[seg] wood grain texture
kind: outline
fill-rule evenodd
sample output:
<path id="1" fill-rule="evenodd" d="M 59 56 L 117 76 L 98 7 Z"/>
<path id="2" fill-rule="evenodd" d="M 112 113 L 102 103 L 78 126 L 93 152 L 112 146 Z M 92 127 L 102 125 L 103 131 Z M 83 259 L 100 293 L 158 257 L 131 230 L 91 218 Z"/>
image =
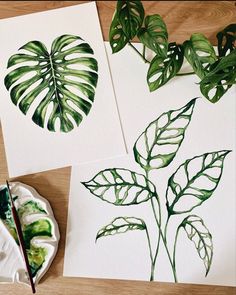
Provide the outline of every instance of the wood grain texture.
<path id="1" fill-rule="evenodd" d="M 69 294 L 72 295 L 111 295 L 126 295 L 130 294 L 141 295 L 163 294 L 202 295 L 206 294 L 223 295 L 225 294 L 230 295 L 236 294 L 236 288 L 224 287 L 180 284 L 157 283 L 111 280 L 103 280 L 72 278 L 62 278 L 65 239 L 70 175 L 70 167 L 51 171 L 17 178 L 12 180 L 21 181 L 36 188 L 40 194 L 48 199 L 54 211 L 56 219 L 58 220 L 61 234 L 61 239 L 58 253 L 51 267 L 40 283 L 37 288 L 37 294 L 42 295 L 50 294 L 59 295 Z M 192 32 L 201 32 L 210 38 L 211 42 L 216 42 L 215 36 L 217 32 L 228 24 L 236 21 L 236 10 L 235 1 L 145 1 L 144 6 L 147 14 L 152 14 L 157 13 L 163 16 L 168 28 L 171 41 L 183 42 Z M 87 1 L 0 1 L 0 18 L 5 18 L 62 7 L 78 4 Z M 116 1 L 97 1 L 97 5 L 104 38 L 107 41 L 110 23 L 116 5 Z M 0 295 L 21 295 L 30 294 L 30 290 L 23 286 L 17 285 L 0 285 Z M 4 183 L 8 176 L 7 167 L 2 134 L 0 128 L 0 183 Z"/>

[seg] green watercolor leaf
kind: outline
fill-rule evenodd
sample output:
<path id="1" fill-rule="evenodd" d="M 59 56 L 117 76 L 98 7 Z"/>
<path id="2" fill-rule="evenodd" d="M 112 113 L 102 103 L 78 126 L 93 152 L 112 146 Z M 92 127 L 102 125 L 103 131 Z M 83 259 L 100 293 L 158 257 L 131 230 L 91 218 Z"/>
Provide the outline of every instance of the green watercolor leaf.
<path id="1" fill-rule="evenodd" d="M 53 41 L 50 54 L 44 44 L 38 41 L 33 41 L 29 42 L 20 48 L 20 53 L 11 56 L 8 62 L 8 68 L 14 67 L 5 78 L 5 85 L 10 94 L 12 102 L 21 109 L 22 114 L 33 113 L 32 118 L 33 122 L 42 128 L 46 128 L 50 131 L 54 131 L 69 132 L 74 128 L 74 125 L 79 126 L 86 114 L 87 116 L 93 104 L 98 77 L 97 71 L 98 71 L 97 61 L 93 57 L 93 51 L 89 44 L 84 42 L 79 36 L 67 35 L 62 35 Z"/>
<path id="2" fill-rule="evenodd" d="M 188 40 L 183 43 L 184 49 L 184 55 L 192 67 L 195 73 L 202 79 L 204 78 L 207 73 L 207 69 L 209 65 L 214 63 L 217 59 L 215 52 L 213 47 L 209 41 L 204 35 L 199 33 L 194 33 L 196 34 L 192 34 L 190 40 Z"/>
<path id="3" fill-rule="evenodd" d="M 216 36 L 218 40 L 218 52 L 220 57 L 224 56 L 229 52 L 227 51 L 232 52 L 235 48 L 234 42 L 236 41 L 236 24 L 231 24 L 222 30 L 223 31 L 218 32 Z"/>
<path id="4" fill-rule="evenodd" d="M 121 0 L 123 1 L 117 1 L 117 5 L 116 12 L 117 10 L 118 19 L 124 33 L 128 39 L 128 40 L 132 40 L 138 32 L 142 25 L 144 17 L 144 9 L 142 4 L 141 1 L 125 1 Z"/>
<path id="5" fill-rule="evenodd" d="M 205 77 L 200 83 L 200 89 L 202 93 L 210 102 L 215 103 L 220 100 L 221 97 L 231 88 L 233 84 L 236 84 L 236 50 L 234 50 L 226 56 L 221 58 L 219 61 L 212 65 L 212 69 Z"/>
<path id="6" fill-rule="evenodd" d="M 185 132 L 191 120 L 193 111 L 195 104 L 196 99 L 193 99 L 183 107 L 179 109 L 169 111 L 164 113 L 151 123 L 148 126 L 142 134 L 140 135 L 135 143 L 133 150 L 135 159 L 138 164 L 147 171 L 154 169 L 159 169 L 168 166 L 174 158 L 181 145 L 182 142 L 185 136 Z"/>
<path id="7" fill-rule="evenodd" d="M 147 74 L 147 81 L 149 88 L 150 92 L 154 91 L 164 85 L 178 73 L 183 63 L 183 50 L 181 45 L 177 45 L 174 43 L 170 43 L 168 47 L 167 57 L 163 58 L 162 56 L 158 55 L 155 56 L 152 60 L 149 67 Z"/>
<path id="8" fill-rule="evenodd" d="M 146 225 L 144 221 L 142 219 L 134 217 L 117 217 L 110 223 L 98 231 L 96 238 L 96 240 L 102 237 L 124 233 L 129 231 L 138 230 L 146 230 Z"/>
<path id="9" fill-rule="evenodd" d="M 210 198 L 217 187 L 220 181 L 223 172 L 224 160 L 226 156 L 230 151 L 226 150 L 203 154 L 187 160 L 181 165 L 179 167 L 169 179 L 168 184 L 166 195 L 167 204 L 166 203 L 169 216 L 175 214 L 179 214 L 186 213 L 192 211 L 195 207 L 199 206 L 204 202 Z"/>
<path id="10" fill-rule="evenodd" d="M 109 35 L 109 39 L 110 45 L 112 49 L 112 53 L 116 53 L 118 52 L 125 47 L 129 40 L 123 31 L 120 23 L 118 17 L 117 12 L 115 11 L 110 28 Z"/>
<path id="11" fill-rule="evenodd" d="M 101 171 L 96 175 L 88 182 L 82 182 L 83 185 L 94 195 L 98 197 L 102 200 L 115 205 L 118 206 L 135 205 L 147 201 L 153 197 L 157 195 L 155 188 L 152 182 L 148 180 L 145 176 L 129 170 L 125 169 L 117 168 L 108 169 Z"/>
<path id="12" fill-rule="evenodd" d="M 146 16 L 144 24 L 145 24 L 145 27 L 140 29 L 137 35 L 140 41 L 146 46 L 152 50 L 160 57 L 165 57 L 167 56 L 168 46 L 168 35 L 166 25 L 163 20 L 161 16 L 157 14 L 149 16 Z"/>
<path id="13" fill-rule="evenodd" d="M 199 216 L 193 215 L 188 215 L 182 222 L 179 227 L 182 227 L 185 231 L 187 235 L 188 238 L 193 242 L 196 249 L 201 260 L 203 260 L 205 268 L 206 268 L 206 277 L 209 272 L 212 263 L 213 253 L 213 247 L 212 236 L 202 220 Z"/>

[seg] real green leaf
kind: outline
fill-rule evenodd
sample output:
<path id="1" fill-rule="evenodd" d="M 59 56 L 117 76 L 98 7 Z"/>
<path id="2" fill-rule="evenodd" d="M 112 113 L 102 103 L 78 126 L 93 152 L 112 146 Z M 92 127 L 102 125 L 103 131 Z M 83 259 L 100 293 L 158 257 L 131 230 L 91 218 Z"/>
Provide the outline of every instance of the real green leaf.
<path id="1" fill-rule="evenodd" d="M 145 24 L 145 27 L 141 28 L 138 33 L 137 35 L 140 41 L 146 46 L 152 50 L 160 57 L 165 57 L 167 56 L 168 46 L 168 35 L 166 25 L 163 20 L 161 16 L 157 14 L 154 15 L 146 16 L 144 24 Z"/>
<path id="2" fill-rule="evenodd" d="M 50 54 L 44 44 L 38 41 L 33 41 L 29 42 L 20 48 L 21 53 L 16 54 L 10 57 L 8 61 L 8 68 L 14 67 L 5 78 L 5 86 L 10 92 L 11 100 L 26 115 L 30 109 L 34 111 L 32 119 L 37 125 L 43 128 L 47 126 L 48 131 L 56 131 L 57 120 L 59 123 L 59 127 L 61 132 L 69 132 L 74 128 L 74 124 L 79 126 L 86 114 L 87 116 L 93 104 L 98 77 L 97 73 L 98 69 L 97 61 L 93 57 L 93 51 L 89 44 L 84 42 L 80 37 L 72 35 L 62 35 L 53 41 Z"/>
<path id="3" fill-rule="evenodd" d="M 220 100 L 221 97 L 231 88 L 233 84 L 236 84 L 236 50 L 234 50 L 226 56 L 222 57 L 219 61 L 212 65 L 212 69 L 204 78 L 200 83 L 200 89 L 202 93 L 210 102 L 215 103 Z"/>
<path id="4" fill-rule="evenodd" d="M 101 171 L 96 175 L 88 182 L 81 182 L 92 194 L 96 196 L 102 200 L 115 205 L 118 206 L 135 205 L 147 201 L 153 197 L 158 195 L 156 193 L 155 187 L 152 182 L 147 179 L 144 175 L 125 169 L 115 168 L 111 169 L 108 169 Z"/>
<path id="5" fill-rule="evenodd" d="M 179 109 L 169 111 L 164 113 L 151 123 L 148 126 L 142 134 L 140 135 L 135 143 L 133 150 L 135 159 L 138 164 L 147 171 L 154 169 L 162 168 L 168 166 L 174 158 L 176 154 L 179 149 L 184 138 L 186 130 L 191 120 L 193 111 L 195 104 L 196 99 L 193 99 L 183 107 Z"/>
<path id="6" fill-rule="evenodd" d="M 202 79 L 206 76 L 207 72 L 207 68 L 217 60 L 217 56 L 216 55 L 213 47 L 209 41 L 204 35 L 199 33 L 194 33 L 196 34 L 192 34 L 190 40 L 188 40 L 183 43 L 184 49 L 184 55 L 192 67 L 195 73 Z"/>
<path id="7" fill-rule="evenodd" d="M 144 10 L 141 1 L 126 1 L 120 0 L 122 1 L 117 1 L 117 7 L 116 9 L 118 17 L 119 22 L 122 28 L 122 30 L 128 39 L 129 41 L 133 39 L 138 32 L 142 25 L 144 17 Z"/>
<path id="8" fill-rule="evenodd" d="M 166 204 L 169 216 L 176 214 L 186 213 L 192 211 L 195 207 L 199 206 L 204 202 L 210 198 L 217 187 L 220 181 L 223 171 L 224 162 L 226 155 L 231 151 L 225 150 L 203 154 L 187 160 L 177 169 L 169 179 L 166 194 Z"/>
<path id="9" fill-rule="evenodd" d="M 109 35 L 109 39 L 110 45 L 112 49 L 112 53 L 116 53 L 123 49 L 128 42 L 129 40 L 123 31 L 117 15 L 117 12 L 115 11 L 110 28 Z"/>
<path id="10" fill-rule="evenodd" d="M 183 50 L 181 45 L 177 45 L 174 43 L 170 43 L 168 47 L 167 57 L 163 57 L 158 54 L 153 58 L 150 64 L 147 74 L 147 81 L 149 88 L 150 92 L 154 91 L 164 85 L 178 73 L 183 63 Z"/>
<path id="11" fill-rule="evenodd" d="M 233 51 L 235 48 L 236 34 L 236 24 L 231 24 L 229 25 L 221 31 L 217 33 L 218 45 L 218 52 L 220 57 L 222 57 L 226 55 L 226 53 Z"/>
<path id="12" fill-rule="evenodd" d="M 102 237 L 124 233 L 129 231 L 138 230 L 146 230 L 146 225 L 144 221 L 142 219 L 134 217 L 117 217 L 110 223 L 98 231 L 96 238 L 96 240 Z"/>
<path id="13" fill-rule="evenodd" d="M 212 236 L 202 220 L 199 216 L 193 215 L 188 215 L 182 222 L 179 227 L 184 229 L 186 233 L 189 240 L 193 242 L 196 249 L 201 260 L 203 260 L 205 268 L 206 268 L 206 277 L 210 269 L 212 263 L 213 253 L 213 247 Z"/>

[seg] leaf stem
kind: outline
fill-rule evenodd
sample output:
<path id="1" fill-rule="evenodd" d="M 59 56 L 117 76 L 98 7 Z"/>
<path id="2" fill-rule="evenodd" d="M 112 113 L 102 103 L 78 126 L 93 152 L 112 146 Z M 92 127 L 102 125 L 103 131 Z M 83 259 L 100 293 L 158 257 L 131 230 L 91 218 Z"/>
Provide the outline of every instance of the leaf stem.
<path id="1" fill-rule="evenodd" d="M 188 72 L 186 73 L 177 73 L 176 76 L 183 76 L 192 75 L 196 73 L 194 72 Z"/>
<path id="2" fill-rule="evenodd" d="M 128 42 L 129 46 L 140 56 L 145 63 L 151 63 L 135 48 L 137 47 L 133 46 L 131 42 Z"/>
<path id="3" fill-rule="evenodd" d="M 146 47 L 147 46 L 143 45 L 143 51 L 142 55 L 146 60 L 145 54 L 146 56 Z"/>
<path id="4" fill-rule="evenodd" d="M 180 229 L 180 225 L 177 229 L 175 237 L 174 245 L 173 254 L 173 266 L 175 270 L 176 273 L 176 249 L 178 234 Z"/>
<path id="5" fill-rule="evenodd" d="M 147 227 L 146 229 L 146 234 L 148 243 L 149 251 L 151 262 L 151 270 L 150 281 L 153 281 L 154 279 L 154 272 L 155 266 L 153 257 L 151 245 L 150 238 Z"/>
<path id="6" fill-rule="evenodd" d="M 160 231 L 159 229 L 158 238 L 157 245 L 154 258 L 154 264 L 155 266 L 156 262 L 159 250 L 160 244 Z M 158 198 L 158 197 L 156 198 L 158 205 L 158 210 L 160 222 L 159 221 L 161 227 L 161 209 L 160 202 Z"/>
<path id="7" fill-rule="evenodd" d="M 165 241 L 167 242 L 167 229 L 170 216 L 169 214 L 165 225 L 164 232 Z"/>
<path id="8" fill-rule="evenodd" d="M 159 231 L 159 235 L 158 239 L 157 246 L 153 262 L 154 269 L 157 257 L 159 251 L 160 237 L 162 238 L 163 243 L 166 250 L 169 261 L 171 266 L 174 279 L 175 282 L 179 282 L 177 280 L 177 276 L 175 268 L 175 265 L 173 264 L 171 256 L 168 248 L 166 239 L 162 231 L 161 226 L 161 211 L 160 202 L 158 196 L 156 196 L 157 204 L 158 202 L 159 214 L 159 221 L 155 208 L 153 198 L 151 198 L 151 202 L 152 208 L 154 215 Z M 149 179 L 149 171 L 145 171 L 147 179 Z"/>

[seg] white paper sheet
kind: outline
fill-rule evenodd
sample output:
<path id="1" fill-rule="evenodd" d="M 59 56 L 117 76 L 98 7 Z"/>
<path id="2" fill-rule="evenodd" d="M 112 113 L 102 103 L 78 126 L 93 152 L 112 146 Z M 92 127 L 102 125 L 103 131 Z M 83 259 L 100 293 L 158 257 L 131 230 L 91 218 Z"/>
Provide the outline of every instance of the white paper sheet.
<path id="1" fill-rule="evenodd" d="M 129 156 L 73 167 L 72 171 L 67 234 L 64 268 L 64 276 L 121 279 L 150 280 L 150 260 L 147 240 L 144 231 L 138 230 L 100 238 L 95 242 L 98 231 L 111 222 L 115 217 L 126 216 L 142 218 L 146 222 L 149 232 L 152 248 L 156 248 L 158 230 L 152 210 L 150 201 L 136 205 L 126 206 L 115 206 L 102 200 L 91 193 L 80 183 L 90 181 L 98 172 L 110 168 L 125 168 L 143 174 L 143 170 L 135 161 L 132 150 L 134 143 L 138 137 L 152 121 L 156 119 L 164 112 L 182 107 L 194 97 L 201 96 L 196 76 L 188 76 L 175 79 L 150 95 L 145 82 L 146 67 L 131 49 L 127 47 L 120 53 L 112 55 L 108 44 L 106 44 L 116 94 L 126 141 L 129 149 Z M 215 106 L 202 97 L 197 100 L 194 111 L 182 144 L 174 159 L 168 167 L 150 172 L 149 178 L 155 184 L 161 202 L 162 222 L 163 227 L 167 217 L 165 196 L 168 180 L 178 167 L 187 160 L 202 154 L 219 150 L 233 150 L 225 158 L 223 173 L 218 186 L 211 197 L 202 204 L 187 214 L 181 214 L 171 217 L 168 229 L 168 245 L 172 254 L 176 228 L 186 216 L 193 214 L 201 217 L 213 237 L 213 258 L 210 270 L 206 278 L 204 265 L 198 254 L 193 242 L 188 239 L 186 234 L 182 228 L 178 237 L 176 256 L 176 269 L 179 282 L 236 286 L 236 260 L 235 249 L 236 245 L 235 228 L 236 217 L 235 210 L 236 203 L 235 196 L 235 88 L 232 88 Z M 166 252 L 161 240 L 160 249 L 155 268 L 155 280 L 173 282 L 173 276 Z"/>
<path id="2" fill-rule="evenodd" d="M 10 177 L 33 173 L 72 165 L 122 155 L 126 153 L 121 129 L 108 65 L 95 2 L 85 4 L 17 17 L 1 20 L 0 25 L 1 48 L 0 55 L 1 62 L 0 77 L 0 113 L 9 173 Z M 94 102 L 89 114 L 85 116 L 81 124 L 68 133 L 56 132 L 51 132 L 38 126 L 31 120 L 31 116 L 26 116 L 11 102 L 10 95 L 4 85 L 4 78 L 9 71 L 6 69 L 8 59 L 14 54 L 18 53 L 18 49 L 29 41 L 38 40 L 45 44 L 49 53 L 53 39 L 65 34 L 76 35 L 84 39 L 92 48 L 94 52 L 94 56 L 98 63 L 98 82 L 95 94 Z"/>

